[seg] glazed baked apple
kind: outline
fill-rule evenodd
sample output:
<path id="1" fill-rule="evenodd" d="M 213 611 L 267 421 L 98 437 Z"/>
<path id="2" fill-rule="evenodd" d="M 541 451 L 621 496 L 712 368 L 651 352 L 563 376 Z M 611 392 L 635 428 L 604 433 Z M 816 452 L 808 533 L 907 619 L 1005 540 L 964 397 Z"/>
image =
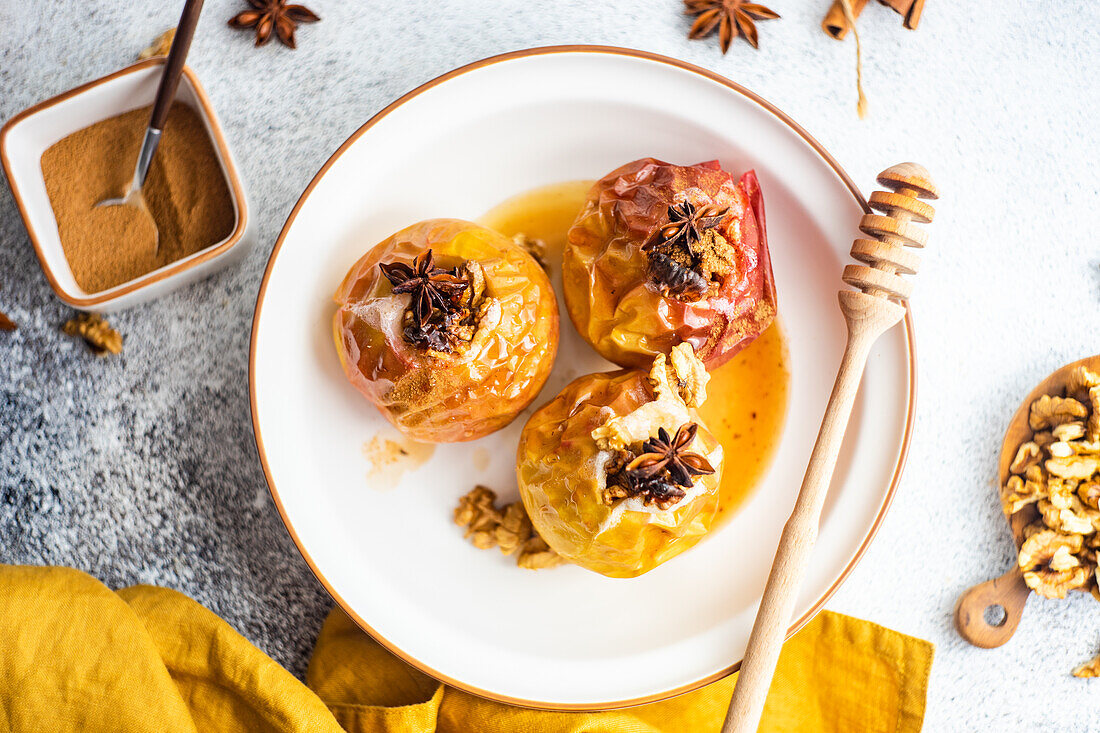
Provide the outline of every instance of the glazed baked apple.
<path id="1" fill-rule="evenodd" d="M 501 234 L 470 222 L 453 219 L 432 219 L 405 228 L 371 249 L 351 268 L 334 296 L 339 307 L 333 321 L 336 347 L 347 378 L 394 425 L 411 439 L 429 442 L 473 441 L 505 426 L 538 395 L 551 370 L 558 344 L 559 320 L 555 297 L 545 272 L 529 254 Z"/>
<path id="2" fill-rule="evenodd" d="M 668 353 L 675 344 L 690 343 L 709 369 L 721 365 L 768 328 L 776 313 L 776 298 L 765 232 L 763 201 L 755 173 L 749 170 L 738 181 L 715 162 L 682 167 L 647 158 L 624 165 L 594 184 L 569 234 L 563 260 L 564 293 L 569 314 L 579 333 L 604 357 L 624 367 L 645 368 L 657 353 Z"/>
<path id="3" fill-rule="evenodd" d="M 718 508 L 723 449 L 694 410 L 704 401 L 707 372 L 688 344 L 679 344 L 668 357 L 658 354 L 650 371 L 627 370 L 589 375 L 576 380 L 530 418 L 521 434 L 517 459 L 517 476 L 523 503 L 536 531 L 553 550 L 571 562 L 610 577 L 635 577 L 652 569 L 696 544 L 708 532 Z"/>

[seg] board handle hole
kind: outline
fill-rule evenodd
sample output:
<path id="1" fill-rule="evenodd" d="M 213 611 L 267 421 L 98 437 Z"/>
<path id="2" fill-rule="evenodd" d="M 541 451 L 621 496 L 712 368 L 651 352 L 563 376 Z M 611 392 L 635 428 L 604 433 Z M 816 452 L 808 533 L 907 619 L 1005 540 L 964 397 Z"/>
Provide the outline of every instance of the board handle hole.
<path id="1" fill-rule="evenodd" d="M 1007 614 L 1005 608 L 999 604 L 993 604 L 986 607 L 984 611 L 983 617 L 986 624 L 992 627 L 1001 627 L 1007 622 Z"/>

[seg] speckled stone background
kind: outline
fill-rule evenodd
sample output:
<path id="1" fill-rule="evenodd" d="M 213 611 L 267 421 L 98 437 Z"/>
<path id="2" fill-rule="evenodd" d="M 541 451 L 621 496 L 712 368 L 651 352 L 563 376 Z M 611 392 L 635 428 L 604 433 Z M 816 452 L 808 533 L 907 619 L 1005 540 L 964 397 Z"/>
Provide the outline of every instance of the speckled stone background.
<path id="1" fill-rule="evenodd" d="M 561 0 L 554 2 L 431 0 L 310 0 L 324 22 L 301 28 L 297 52 L 274 44 L 258 49 L 224 22 L 245 5 L 239 0 L 208 0 L 189 59 L 211 95 L 241 164 L 258 223 L 258 243 L 243 264 L 192 288 L 113 318 L 127 339 L 124 355 L 99 361 L 57 331 L 70 314 L 51 294 L 8 191 L 0 194 L 0 307 L 20 324 L 18 332 L 0 335 L 0 562 L 75 565 L 114 587 L 146 582 L 177 588 L 208 606 L 295 673 L 302 674 L 316 633 L 331 603 L 295 550 L 269 498 L 253 445 L 247 394 L 247 346 L 255 297 L 270 248 L 299 193 L 334 149 L 364 121 L 398 95 L 458 65 L 506 50 L 558 43 L 596 43 L 637 47 L 689 60 L 742 82 L 794 116 L 870 191 L 876 171 L 899 160 L 916 159 L 931 169 L 944 194 L 913 304 L 919 353 L 919 408 L 908 468 L 890 513 L 870 550 L 829 606 L 935 642 L 926 731 L 1100 730 L 1099 683 L 1071 678 L 1069 669 L 1100 650 L 1100 604 L 1083 594 L 1061 603 L 1032 598 L 1017 636 L 1001 650 L 983 651 L 963 644 L 950 626 L 953 601 L 967 586 L 1000 574 L 1012 561 L 1012 545 L 994 493 L 995 461 L 1005 423 L 1032 383 L 1067 361 L 1100 351 L 1100 86 L 1098 82 L 1100 4 L 1093 0 L 928 2 L 920 31 L 904 31 L 898 15 L 872 3 L 861 20 L 870 119 L 855 116 L 853 46 L 832 41 L 818 27 L 829 0 L 770 0 L 784 19 L 760 24 L 761 50 L 738 43 L 723 57 L 713 42 L 688 42 L 679 0 Z M 181 2 L 136 3 L 125 0 L 0 0 L 0 118 L 129 63 L 156 34 L 175 23 Z"/>

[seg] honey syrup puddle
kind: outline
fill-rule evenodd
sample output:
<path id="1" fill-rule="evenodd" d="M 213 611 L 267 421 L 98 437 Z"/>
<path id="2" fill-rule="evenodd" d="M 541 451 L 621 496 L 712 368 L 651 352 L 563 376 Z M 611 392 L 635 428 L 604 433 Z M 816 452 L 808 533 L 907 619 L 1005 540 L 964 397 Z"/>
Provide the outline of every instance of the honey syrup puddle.
<path id="1" fill-rule="evenodd" d="M 724 464 L 719 508 L 715 526 L 731 518 L 750 495 L 766 473 L 780 440 L 787 409 L 790 377 L 785 339 L 780 325 L 776 322 L 749 346 L 711 374 L 707 400 L 698 412 L 724 449 Z M 543 240 L 552 275 L 560 275 L 560 263 L 568 232 L 593 181 L 572 181 L 538 188 L 506 200 L 481 218 L 481 223 L 510 237 L 518 233 Z M 562 328 L 571 327 L 562 302 Z"/>

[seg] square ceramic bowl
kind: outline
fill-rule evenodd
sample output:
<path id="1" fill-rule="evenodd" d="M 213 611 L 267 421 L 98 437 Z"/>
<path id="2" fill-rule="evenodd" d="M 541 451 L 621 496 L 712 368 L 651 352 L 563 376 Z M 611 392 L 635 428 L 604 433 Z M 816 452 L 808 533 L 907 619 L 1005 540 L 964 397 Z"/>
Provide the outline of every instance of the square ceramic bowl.
<path id="1" fill-rule="evenodd" d="M 193 108 L 201 118 L 212 141 L 234 204 L 235 225 L 229 237 L 189 256 L 107 290 L 89 293 L 77 284 L 63 250 L 54 213 L 49 200 L 41 166 L 42 155 L 50 146 L 72 133 L 97 122 L 153 103 L 164 59 L 146 60 L 42 102 L 13 117 L 0 131 L 0 161 L 46 277 L 60 299 L 72 307 L 87 311 L 110 312 L 137 305 L 207 276 L 236 261 L 244 254 L 251 229 L 247 201 L 236 165 L 210 101 L 192 70 L 184 68 L 175 100 Z"/>

